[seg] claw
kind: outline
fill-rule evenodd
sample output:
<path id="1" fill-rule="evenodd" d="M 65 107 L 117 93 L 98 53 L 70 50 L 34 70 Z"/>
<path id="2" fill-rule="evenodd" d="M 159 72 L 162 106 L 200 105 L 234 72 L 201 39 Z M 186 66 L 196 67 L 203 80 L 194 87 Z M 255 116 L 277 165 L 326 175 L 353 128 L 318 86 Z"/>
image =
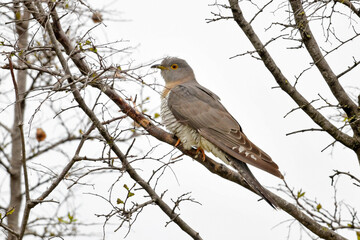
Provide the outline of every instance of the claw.
<path id="1" fill-rule="evenodd" d="M 200 151 L 202 156 L 201 157 L 202 161 L 205 161 L 206 157 L 205 153 L 203 148 L 199 147 L 198 147 L 196 151 L 196 153 L 197 155 Z"/>
<path id="2" fill-rule="evenodd" d="M 179 138 L 174 146 L 177 147 L 181 142 L 181 140 Z"/>

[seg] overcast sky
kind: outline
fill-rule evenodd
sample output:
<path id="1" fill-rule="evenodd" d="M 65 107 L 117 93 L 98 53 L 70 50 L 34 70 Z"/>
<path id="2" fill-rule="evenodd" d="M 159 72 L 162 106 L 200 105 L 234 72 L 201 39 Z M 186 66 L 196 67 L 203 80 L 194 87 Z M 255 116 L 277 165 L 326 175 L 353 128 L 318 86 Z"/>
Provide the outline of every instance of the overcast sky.
<path id="1" fill-rule="evenodd" d="M 211 1 L 201 1 L 185 0 L 181 1 L 167 0 L 138 1 L 134 0 L 104 1 L 89 0 L 89 4 L 99 9 L 104 9 L 104 24 L 93 30 L 100 40 L 96 43 L 125 40 L 123 47 L 131 46 L 135 48 L 124 58 L 111 58 L 110 63 L 126 66 L 131 60 L 133 65 L 146 64 L 166 56 L 175 56 L 185 59 L 194 70 L 198 82 L 216 93 L 221 99 L 223 104 L 239 122 L 247 136 L 257 145 L 270 155 L 279 166 L 287 181 L 295 190 L 304 190 L 309 198 L 316 199 L 325 207 L 332 209 L 333 190 L 330 185 L 330 177 L 334 169 L 349 171 L 359 176 L 359 166 L 355 155 L 339 144 L 323 152 L 320 151 L 334 140 L 324 133 L 313 132 L 287 136 L 289 132 L 317 126 L 302 112 L 297 111 L 284 118 L 287 113 L 296 106 L 287 95 L 276 87 L 276 82 L 261 62 L 247 56 L 230 59 L 234 55 L 253 50 L 248 40 L 232 19 L 207 24 L 205 19 L 212 18 L 211 12 L 219 12 L 218 7 L 210 7 Z M 168 189 L 167 202 L 184 193 L 191 192 L 191 196 L 202 204 L 186 203 L 180 207 L 181 217 L 206 240 L 235 239 L 299 239 L 300 235 L 298 223 L 293 225 L 289 237 L 288 234 L 291 217 L 285 212 L 274 210 L 250 191 L 210 173 L 201 165 L 189 158 L 185 159 L 173 166 L 174 173 L 167 171 L 159 185 L 159 191 Z M 169 219 L 158 207 L 152 206 L 145 209 L 128 235 L 127 240 L 154 239 L 167 239 L 176 240 L 191 239 L 178 226 L 172 223 L 165 227 Z M 285 75 L 292 81 L 312 61 L 306 54 L 285 49 L 284 43 L 292 45 L 284 40 L 270 44 L 269 50 Z M 330 92 L 315 70 L 304 75 L 297 88 L 310 100 L 315 99 L 320 91 L 332 100 Z M 105 204 L 87 194 L 88 190 L 79 189 L 76 195 L 84 197 L 76 200 L 76 204 L 86 212 L 78 220 L 85 219 L 89 222 L 100 220 L 94 214 L 104 213 Z M 271 33 L 264 30 L 270 26 L 272 16 L 284 20 L 287 16 L 284 8 L 273 14 L 265 15 L 253 23 L 263 42 L 271 40 Z M 344 181 L 339 190 L 340 201 L 344 200 L 358 208 L 360 204 L 360 196 L 354 197 L 354 191 L 348 181 Z M 283 182 L 264 171 L 251 168 L 255 176 L 266 187 L 276 187 Z M 156 83 L 163 84 L 160 74 L 155 69 L 146 68 L 139 71 L 151 74 L 144 79 L 148 83 Z M 160 97 L 155 91 L 145 90 L 152 97 L 148 107 L 154 113 L 160 109 Z M 113 233 L 117 225 L 110 225 L 106 227 L 108 239 L 122 239 L 126 233 L 126 228 Z M 105 183 L 102 187 L 95 187 L 93 192 L 106 194 L 108 187 Z M 347 86 L 356 86 L 351 77 L 345 77 L 343 83 Z M 88 230 L 101 236 L 102 226 L 96 226 Z M 347 237 L 355 239 L 355 233 L 343 233 Z M 137 89 L 128 89 L 128 95 L 135 94 Z M 155 146 L 159 142 L 152 140 L 147 147 Z M 221 8 L 221 12 L 225 17 L 231 13 Z M 245 16 L 249 19 L 252 15 L 245 11 Z M 163 146 L 168 152 L 172 146 Z M 116 178 L 112 175 L 109 184 Z M 304 234 L 302 239 L 311 239 Z"/>
<path id="2" fill-rule="evenodd" d="M 175 56 L 185 59 L 192 67 L 199 82 L 217 94 L 232 115 L 238 120 L 248 137 L 270 155 L 279 166 L 289 184 L 297 190 L 303 189 L 308 197 L 319 200 L 325 206 L 331 209 L 333 195 L 329 177 L 334 169 L 350 171 L 354 174 L 359 174 L 359 168 L 355 155 L 338 144 L 332 149 L 321 152 L 333 140 L 324 133 L 309 133 L 286 136 L 286 133 L 305 128 L 316 127 L 304 113 L 299 111 L 284 117 L 295 105 L 289 97 L 279 89 L 272 89 L 277 84 L 261 62 L 249 57 L 228 58 L 253 49 L 237 25 L 231 19 L 208 24 L 205 19 L 212 17 L 211 12 L 218 12 L 217 7 L 209 7 L 210 1 L 171 1 L 167 0 L 145 1 L 102 1 L 106 6 L 121 13 L 109 18 L 119 20 L 128 20 L 121 22 L 105 21 L 99 32 L 103 33 L 106 40 L 129 40 L 129 45 L 137 47 L 129 57 L 137 64 L 147 63 L 165 56 Z M 177 180 L 169 174 L 165 186 L 174 195 L 188 192 L 203 205 L 185 204 L 181 209 L 181 217 L 191 225 L 205 239 L 287 239 L 289 222 L 278 224 L 292 218 L 282 211 L 276 211 L 263 202 L 258 202 L 258 197 L 241 187 L 213 175 L 196 162 L 187 158 L 174 167 Z M 127 239 L 190 239 L 174 223 L 164 227 L 168 219 L 156 206 L 146 210 L 132 229 Z M 271 45 L 269 50 L 285 75 L 292 81 L 311 61 L 307 55 L 288 50 L 280 43 Z M 320 92 L 330 93 L 317 73 L 306 75 L 299 86 L 300 91 L 311 100 Z M 281 184 L 280 180 L 262 171 L 252 168 L 255 175 L 262 184 L 269 187 L 276 187 Z M 270 39 L 264 29 L 269 27 L 271 14 L 253 22 L 264 43 Z M 154 82 L 163 83 L 160 74 L 156 72 L 146 79 L 149 83 Z M 299 239 L 299 226 L 294 224 L 289 239 Z M 344 192 L 351 194 L 352 189 L 341 188 L 338 193 L 346 199 Z M 160 104 L 160 100 L 154 99 L 151 106 L 156 109 Z M 276 15 L 285 20 L 287 15 L 277 11 Z M 124 230 L 114 234 L 119 238 L 124 237 Z M 347 199 L 353 205 L 360 198 Z M 129 58 L 121 60 L 120 64 L 126 64 Z M 229 15 L 227 11 L 221 10 L 223 15 Z M 354 84 L 349 80 L 345 80 L 347 84 Z M 354 233 L 347 236 L 354 239 Z M 152 73 L 152 69 L 144 70 Z M 307 235 L 302 239 L 310 239 Z M 245 12 L 245 16 L 251 16 Z"/>

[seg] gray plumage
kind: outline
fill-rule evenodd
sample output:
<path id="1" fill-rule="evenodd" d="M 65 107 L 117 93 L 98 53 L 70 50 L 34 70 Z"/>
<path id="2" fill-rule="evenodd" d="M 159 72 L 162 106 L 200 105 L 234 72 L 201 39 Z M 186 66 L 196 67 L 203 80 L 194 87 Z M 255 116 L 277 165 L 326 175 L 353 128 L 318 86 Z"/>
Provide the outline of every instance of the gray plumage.
<path id="1" fill-rule="evenodd" d="M 186 61 L 178 58 L 170 57 L 165 59 L 159 64 L 151 67 L 161 69 L 161 74 L 165 81 L 165 87 L 162 95 L 161 114 L 165 126 L 180 139 L 185 149 L 189 149 L 193 147 L 200 148 L 212 153 L 219 158 L 236 169 L 254 191 L 261 195 L 268 203 L 274 207 L 278 206 L 252 174 L 246 163 L 253 165 L 278 177 L 283 178 L 276 165 L 267 154 L 250 141 L 243 132 L 241 127 L 229 112 L 225 108 L 221 103 L 218 96 L 197 82 L 193 71 Z"/>

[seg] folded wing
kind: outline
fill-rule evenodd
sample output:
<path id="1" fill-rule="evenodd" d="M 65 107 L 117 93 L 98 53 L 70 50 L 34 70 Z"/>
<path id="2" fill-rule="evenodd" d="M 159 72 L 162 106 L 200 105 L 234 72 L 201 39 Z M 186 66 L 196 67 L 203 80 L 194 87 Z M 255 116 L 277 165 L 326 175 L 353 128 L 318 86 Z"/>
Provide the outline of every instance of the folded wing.
<path id="1" fill-rule="evenodd" d="M 278 169 L 278 166 L 272 161 L 271 157 L 250 141 L 243 132 L 239 124 L 224 107 L 217 96 L 209 90 L 203 87 L 196 82 L 191 82 L 176 86 L 170 91 L 168 99 L 168 106 L 178 121 L 198 131 L 199 134 L 224 152 L 236 159 L 252 165 L 270 173 L 280 178 L 284 178 Z"/>

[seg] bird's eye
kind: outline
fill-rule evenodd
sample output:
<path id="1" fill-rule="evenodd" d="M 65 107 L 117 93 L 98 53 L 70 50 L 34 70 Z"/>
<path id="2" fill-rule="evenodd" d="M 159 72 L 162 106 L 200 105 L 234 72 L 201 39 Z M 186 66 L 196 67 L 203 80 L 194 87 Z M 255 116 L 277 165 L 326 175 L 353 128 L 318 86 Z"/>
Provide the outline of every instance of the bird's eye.
<path id="1" fill-rule="evenodd" d="M 176 64 L 172 64 L 171 66 L 171 70 L 172 69 L 174 70 L 178 68 L 178 65 Z"/>

